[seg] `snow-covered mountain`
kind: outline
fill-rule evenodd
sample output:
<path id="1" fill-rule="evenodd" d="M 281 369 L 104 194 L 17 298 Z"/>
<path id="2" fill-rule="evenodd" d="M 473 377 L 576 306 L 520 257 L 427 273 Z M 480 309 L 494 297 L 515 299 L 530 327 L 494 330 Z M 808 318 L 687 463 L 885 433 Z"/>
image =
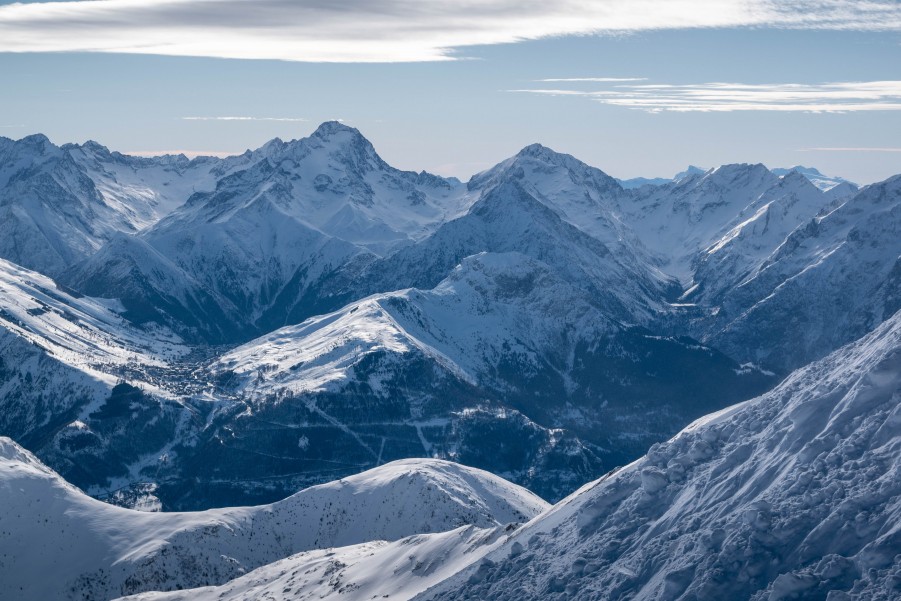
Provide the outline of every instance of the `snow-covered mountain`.
<path id="1" fill-rule="evenodd" d="M 89 257 L 117 232 L 135 233 L 154 223 L 183 203 L 193 192 L 212 189 L 219 176 L 249 162 L 250 155 L 223 160 L 206 157 L 190 160 L 183 156 L 166 156 L 151 158 L 129 157 L 109 150 L 95 142 L 55 146 L 44 135 L 32 135 L 16 141 L 0 137 L 0 257 L 53 276 L 59 276 L 70 266 Z"/>
<path id="2" fill-rule="evenodd" d="M 61 289 L 49 278 L 0 259 L 0 397 L 4 403 L 0 416 L 0 431 L 18 438 L 34 440 L 48 434 L 82 411 L 93 411 L 109 394 L 120 377 L 139 365 L 148 369 L 161 368 L 189 351 L 178 340 L 161 332 L 155 339 L 135 328 L 120 316 L 115 302 L 74 296 L 68 291 Z M 136 381 L 150 390 L 161 391 L 150 378 Z"/>
<path id="3" fill-rule="evenodd" d="M 797 372 L 767 395 L 701 419 L 665 444 L 654 445 L 646 457 L 584 487 L 515 533 L 511 538 L 477 562 L 416 599 L 606 599 L 659 600 L 720 599 L 745 600 L 832 599 L 889 600 L 898 598 L 901 496 L 901 314 L 896 314 L 866 337 Z"/>
<path id="4" fill-rule="evenodd" d="M 762 198 L 767 192 L 781 185 L 782 180 L 762 165 L 737 164 L 723 166 L 701 174 L 696 173 L 664 186 L 643 188 L 633 191 L 632 198 L 622 206 L 623 219 L 635 232 L 644 245 L 653 253 L 664 271 L 679 278 L 685 284 L 690 283 L 695 256 L 728 235 L 729 231 L 754 215 L 763 203 Z M 814 188 L 803 178 L 792 178 L 791 182 L 797 186 Z"/>
<path id="5" fill-rule="evenodd" d="M 672 178 L 656 178 L 638 177 L 624 180 L 616 179 L 624 189 L 634 189 L 649 185 L 654 186 L 664 185 L 673 182 L 677 182 L 691 175 L 699 175 L 704 173 L 708 170 L 690 164 L 684 171 L 678 173 Z"/>
<path id="6" fill-rule="evenodd" d="M 854 196 L 801 223 L 768 255 L 749 264 L 752 268 L 732 280 L 734 284 L 721 290 L 715 315 L 701 322 L 695 333 L 708 343 L 743 361 L 763 362 L 782 369 L 799 367 L 872 330 L 901 306 L 901 179 L 897 177 L 866 187 Z"/>
<path id="7" fill-rule="evenodd" d="M 728 230 L 720 236 L 722 230 L 714 235 L 720 237 L 707 246 L 701 248 L 693 260 L 693 288 L 683 296 L 698 304 L 715 305 L 722 296 L 741 284 L 742 280 L 782 245 L 786 238 L 798 227 L 816 217 L 821 211 L 828 210 L 829 204 L 823 193 L 798 172 L 790 172 L 765 191 L 748 206 L 741 209 L 727 226 Z"/>
<path id="8" fill-rule="evenodd" d="M 393 436 L 419 452 L 450 458 L 489 469 L 554 499 L 587 475 L 637 457 L 646 446 L 675 432 L 674 426 L 772 385 L 771 376 L 739 365 L 689 339 L 655 336 L 644 330 L 624 326 L 607 316 L 607 308 L 594 297 L 567 282 L 546 265 L 517 253 L 485 253 L 468 258 L 432 291 L 410 290 L 372 296 L 335 312 L 283 328 L 225 354 L 213 368 L 213 379 L 233 382 L 233 393 L 250 403 L 249 417 L 236 416 L 227 427 L 232 441 L 242 446 L 259 447 L 253 423 L 285 424 L 297 420 L 298 407 L 331 423 L 337 439 L 352 434 L 362 452 L 360 459 L 371 461 L 398 450 L 395 443 L 385 446 L 384 428 L 396 430 Z M 493 438 L 474 446 L 467 431 L 474 427 L 466 417 L 479 409 L 488 417 L 493 413 Z M 524 440 L 517 414 L 525 415 L 537 431 Z M 704 391 L 688 384 L 690 373 L 706 379 Z M 286 454 L 301 457 L 305 452 L 295 448 Z M 308 435 L 296 428 L 286 435 Z"/>
<path id="9" fill-rule="evenodd" d="M 410 460 L 391 463 L 349 478 L 305 490 L 273 505 L 183 513 L 146 513 L 114 507 L 87 497 L 11 440 L 0 437 L 0 496 L 4 510 L 0 516 L 3 547 L 0 563 L 1 598 L 99 600 L 147 590 L 172 590 L 224 583 L 258 567 L 304 551 L 378 541 L 393 541 L 416 534 L 444 532 L 463 527 L 485 530 L 527 521 L 548 507 L 546 503 L 529 492 L 488 473 L 443 461 Z"/>
<path id="10" fill-rule="evenodd" d="M 392 599 L 441 600 L 484 599 L 617 599 L 686 601 L 690 599 L 770 600 L 809 599 L 894 600 L 898 593 L 901 504 L 901 403 L 901 312 L 866 337 L 797 372 L 768 394 L 704 417 L 664 444 L 653 445 L 646 457 L 590 483 L 522 527 L 501 532 L 468 528 L 435 535 L 417 536 L 394 543 L 377 542 L 291 556 L 218 586 L 135 596 L 131 601 L 206 599 L 232 601 L 265 598 L 279 601 L 296 598 L 365 599 L 389 594 Z"/>
<path id="11" fill-rule="evenodd" d="M 321 125 L 310 137 L 286 143 L 276 139 L 251 155 L 255 160 L 245 169 L 234 169 L 217 181 L 214 191 L 193 194 L 186 204 L 133 240 L 117 239 L 64 278 L 73 286 L 89 294 L 120 299 L 136 320 L 160 322 L 177 329 L 190 338 L 217 342 L 245 339 L 284 324 L 290 311 L 297 310 L 305 317 L 315 313 L 319 283 L 340 267 L 373 261 L 379 255 L 422 238 L 462 210 L 469 201 L 467 190 L 460 182 L 423 173 L 402 172 L 387 165 L 358 131 L 333 121 Z"/>
<path id="12" fill-rule="evenodd" d="M 802 166 L 798 165 L 790 168 L 778 168 L 772 169 L 773 173 L 781 177 L 786 175 L 791 172 L 799 173 L 820 189 L 824 191 L 829 191 L 841 185 L 848 187 L 858 188 L 857 184 L 840 177 L 830 176 L 825 175 L 815 168 Z"/>
<path id="13" fill-rule="evenodd" d="M 138 329 L 120 317 L 117 302 L 72 296 L 44 276 L 4 263 L 2 313 L 4 406 L 3 431 L 21 440 L 66 477 L 95 495 L 109 495 L 122 504 L 160 504 L 166 508 L 197 508 L 270 500 L 338 475 L 347 475 L 388 460 L 412 456 L 443 456 L 488 469 L 556 499 L 615 464 L 630 460 L 698 415 L 766 389 L 773 379 L 686 338 L 663 337 L 610 320 L 607 309 L 590 294 L 566 281 L 545 264 L 517 253 L 483 254 L 468 258 L 432 291 L 411 290 L 377 295 L 296 326 L 283 328 L 218 357 L 216 349 L 190 348 L 164 332 Z M 688 375 L 703 377 L 708 384 L 697 392 Z M 68 392 L 62 396 L 46 395 L 50 389 Z"/>

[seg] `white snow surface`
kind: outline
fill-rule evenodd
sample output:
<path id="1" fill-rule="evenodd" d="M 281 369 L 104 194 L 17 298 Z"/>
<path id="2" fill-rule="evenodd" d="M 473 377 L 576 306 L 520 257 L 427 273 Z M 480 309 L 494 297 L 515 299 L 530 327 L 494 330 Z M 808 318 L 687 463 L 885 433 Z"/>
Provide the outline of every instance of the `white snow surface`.
<path id="1" fill-rule="evenodd" d="M 119 601 L 256 601 L 262 599 L 337 599 L 353 601 L 387 598 L 397 601 L 408 600 L 477 561 L 507 537 L 500 528 L 486 530 L 468 526 L 445 533 L 417 535 L 394 542 L 376 541 L 353 546 L 302 553 L 260 568 L 221 586 L 163 593 L 152 592 L 124 598 Z"/>
<path id="2" fill-rule="evenodd" d="M 578 341 L 599 340 L 617 329 L 581 291 L 563 282 L 545 265 L 515 252 L 507 253 L 482 253 L 468 258 L 432 291 L 414 289 L 372 296 L 328 315 L 312 318 L 296 326 L 287 326 L 225 354 L 215 367 L 232 370 L 244 378 L 243 390 L 260 397 L 282 389 L 295 393 L 322 390 L 351 378 L 353 366 L 369 354 L 383 352 L 398 354 L 401 362 L 405 353 L 416 352 L 424 354 L 455 375 L 469 382 L 484 381 L 502 353 L 516 353 L 524 359 L 523 368 L 547 352 L 570 353 Z"/>
<path id="3" fill-rule="evenodd" d="M 4 542 L 0 556 L 0 599 L 83 599 L 95 601 L 148 590 L 171 590 L 224 583 L 258 567 L 304 551 L 385 540 L 393 541 L 415 534 L 442 532 L 466 526 L 477 530 L 459 531 L 474 544 L 484 530 L 527 521 L 549 506 L 529 492 L 486 472 L 439 460 L 413 459 L 398 461 L 335 482 L 306 489 L 282 501 L 264 506 L 213 510 L 191 513 L 146 513 L 115 507 L 87 497 L 9 439 L 0 437 L 0 528 Z M 440 538 L 429 549 L 443 546 Z"/>
<path id="4" fill-rule="evenodd" d="M 0 327 L 5 332 L 26 340 L 67 365 L 108 379 L 112 377 L 104 374 L 119 366 L 136 362 L 145 365 L 162 366 L 187 350 L 174 335 L 160 331 L 158 337 L 152 337 L 146 332 L 137 329 L 119 315 L 120 308 L 115 301 L 85 297 L 76 297 L 59 288 L 52 279 L 4 260 L 0 258 Z"/>
<path id="5" fill-rule="evenodd" d="M 795 599 L 896 600 L 901 567 L 901 316 L 899 312 L 864 338 L 791 375 L 776 389 L 758 398 L 698 421 L 668 442 L 654 445 L 645 457 L 586 486 L 531 522 L 482 560 L 417 598 L 422 599 L 628 599 L 636 601 L 721 599 L 767 601 Z"/>

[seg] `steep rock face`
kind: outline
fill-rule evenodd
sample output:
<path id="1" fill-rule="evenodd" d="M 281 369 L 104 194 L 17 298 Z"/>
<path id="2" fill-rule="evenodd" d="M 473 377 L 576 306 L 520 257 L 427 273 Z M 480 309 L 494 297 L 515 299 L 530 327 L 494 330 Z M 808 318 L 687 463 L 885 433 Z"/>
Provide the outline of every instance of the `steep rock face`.
<path id="1" fill-rule="evenodd" d="M 698 333 L 702 339 L 735 357 L 785 368 L 799 367 L 872 330 L 898 308 L 899 258 L 901 254 L 901 178 L 896 177 L 868 187 L 839 206 L 806 222 L 794 230 L 779 247 L 735 286 L 724 292 L 720 310 L 711 321 L 703 323 Z"/>
<path id="2" fill-rule="evenodd" d="M 490 528 L 527 521 L 548 507 L 536 496 L 485 472 L 445 462 L 429 460 L 398 461 L 340 481 L 304 490 L 273 505 L 184 513 L 145 513 L 113 507 L 85 496 L 11 440 L 0 437 L 0 493 L 4 508 L 0 523 L 4 536 L 3 558 L 0 568 L 5 590 L 20 598 L 107 599 L 145 590 L 169 590 L 223 583 L 243 573 L 299 552 L 377 540 L 393 541 L 417 533 L 441 532 L 464 526 Z"/>
<path id="3" fill-rule="evenodd" d="M 893 599 L 898 597 L 901 496 L 901 314 L 896 314 L 866 337 L 797 372 L 769 394 L 697 421 L 668 443 L 653 446 L 646 457 L 585 487 L 522 529 L 486 557 L 418 598 L 423 599 L 630 599 L 639 600 L 751 599 L 756 601 L 794 599 Z"/>

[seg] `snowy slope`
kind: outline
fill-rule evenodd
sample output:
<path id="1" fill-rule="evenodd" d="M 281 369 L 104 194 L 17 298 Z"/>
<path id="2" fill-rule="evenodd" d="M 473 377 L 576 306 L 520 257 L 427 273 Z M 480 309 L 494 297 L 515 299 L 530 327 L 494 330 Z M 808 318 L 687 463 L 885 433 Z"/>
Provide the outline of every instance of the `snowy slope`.
<path id="1" fill-rule="evenodd" d="M 623 219 L 635 232 L 638 237 L 656 256 L 663 270 L 686 283 L 690 281 L 692 261 L 697 253 L 720 239 L 733 227 L 742 221 L 740 214 L 753 215 L 761 197 L 766 191 L 779 184 L 780 179 L 762 165 L 737 164 L 722 166 L 702 174 L 696 173 L 664 186 L 642 188 L 632 191 L 632 198 L 622 205 Z"/>
<path id="2" fill-rule="evenodd" d="M 153 592 L 127 597 L 128 601 L 254 601 L 261 599 L 338 599 L 349 601 L 388 598 L 400 601 L 410 599 L 478 560 L 503 540 L 505 535 L 500 529 L 484 530 L 470 526 L 441 534 L 417 535 L 394 542 L 376 541 L 353 546 L 302 553 L 260 568 L 221 586 L 165 593 Z"/>
<path id="3" fill-rule="evenodd" d="M 901 306 L 901 177 L 896 177 L 868 187 L 838 206 L 801 224 L 769 255 L 730 289 L 724 289 L 719 309 L 711 320 L 700 323 L 695 335 L 741 360 L 763 362 L 781 369 L 799 367 L 872 330 Z"/>
<path id="4" fill-rule="evenodd" d="M 483 529 L 529 520 L 548 506 L 530 493 L 485 472 L 445 462 L 430 460 L 410 460 L 392 463 L 346 479 L 311 488 L 272 505 L 188 513 L 143 513 L 114 507 L 85 496 L 9 439 L 0 438 L 0 495 L 4 509 L 0 517 L 0 529 L 4 534 L 0 564 L 1 599 L 82 599 L 101 600 L 150 589 L 163 590 L 224 583 L 252 569 L 302 551 L 381 540 L 395 540 L 418 533 L 440 532 L 468 525 Z"/>
<path id="5" fill-rule="evenodd" d="M 332 381 L 348 378 L 347 369 L 368 353 L 384 350 L 402 354 L 416 349 L 471 383 L 486 380 L 504 352 L 522 355 L 525 378 L 530 360 L 536 370 L 542 354 L 557 354 L 563 359 L 572 355 L 574 344 L 607 336 L 619 330 L 584 295 L 555 276 L 546 266 L 517 253 L 495 254 L 484 253 L 465 259 L 448 278 L 431 291 L 410 290 L 377 295 L 355 303 L 335 313 L 313 318 L 299 325 L 286 327 L 224 355 L 220 361 L 221 367 L 252 380 L 253 391 L 262 395 L 284 387 L 296 392 L 320 389 Z"/>
<path id="6" fill-rule="evenodd" d="M 417 598 L 424 599 L 628 599 L 636 601 L 716 599 L 774 601 L 793 599 L 891 600 L 898 599 L 901 499 L 901 314 L 896 314 L 866 337 L 797 372 L 771 392 L 759 398 L 699 420 L 669 442 L 653 446 L 646 457 L 583 488 L 531 522 L 478 563 Z"/>
<path id="7" fill-rule="evenodd" d="M 702 249 L 693 262 L 693 279 L 698 288 L 685 296 L 696 303 L 714 305 L 733 288 L 737 286 L 783 243 L 786 237 L 799 226 L 809 221 L 822 211 L 829 209 L 823 193 L 799 173 L 793 171 L 784 176 L 771 188 L 767 190 L 750 206 L 742 209 L 737 216 L 738 223 L 713 243 Z"/>
<path id="8" fill-rule="evenodd" d="M 0 429 L 4 434 L 19 436 L 35 436 L 38 431 L 66 419 L 74 419 L 72 412 L 85 410 L 107 397 L 121 374 L 139 365 L 150 369 L 159 368 L 188 352 L 178 340 L 162 332 L 155 338 L 137 330 L 116 313 L 116 303 L 96 299 L 73 297 L 45 276 L 32 272 L 0 259 L 0 397 L 3 401 Z M 145 387 L 162 395 L 162 390 L 145 380 Z"/>

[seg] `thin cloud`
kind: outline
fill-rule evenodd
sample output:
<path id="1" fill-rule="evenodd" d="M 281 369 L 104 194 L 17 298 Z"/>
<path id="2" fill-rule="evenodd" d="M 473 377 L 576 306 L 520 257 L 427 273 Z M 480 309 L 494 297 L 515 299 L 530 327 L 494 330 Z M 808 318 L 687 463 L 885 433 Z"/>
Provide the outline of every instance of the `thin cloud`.
<path id="1" fill-rule="evenodd" d="M 310 0 L 76 0 L 64 2 L 32 2 L 0 5 L 0 52 L 107 52 L 250 59 L 271 59 L 316 62 L 401 62 L 455 60 L 461 58 L 461 49 L 481 45 L 512 43 L 556 36 L 609 34 L 668 29 L 754 27 L 873 31 L 901 31 L 901 4 L 895 0 L 554 0 Z"/>
<path id="2" fill-rule="evenodd" d="M 901 147 L 815 147 L 813 148 L 798 149 L 797 152 L 859 152 L 892 153 L 901 153 Z"/>
<path id="3" fill-rule="evenodd" d="M 532 89 L 510 90 L 515 92 L 556 96 L 573 96 L 586 97 L 603 104 L 655 113 L 666 112 L 713 112 L 758 111 L 834 113 L 901 110 L 901 81 L 876 81 L 872 82 L 838 82 L 819 84 L 766 84 L 710 83 L 681 85 L 665 84 L 622 84 L 591 91 L 572 89 Z"/>
<path id="4" fill-rule="evenodd" d="M 276 117 L 264 117 L 242 116 L 190 116 L 181 118 L 182 120 L 191 121 L 229 121 L 272 122 L 305 122 L 308 120 L 304 118 Z"/>
<path id="5" fill-rule="evenodd" d="M 604 83 L 647 81 L 647 78 L 625 78 L 603 77 L 583 77 L 581 78 L 549 78 L 536 80 L 537 82 L 546 83 L 574 83 L 581 82 Z"/>

